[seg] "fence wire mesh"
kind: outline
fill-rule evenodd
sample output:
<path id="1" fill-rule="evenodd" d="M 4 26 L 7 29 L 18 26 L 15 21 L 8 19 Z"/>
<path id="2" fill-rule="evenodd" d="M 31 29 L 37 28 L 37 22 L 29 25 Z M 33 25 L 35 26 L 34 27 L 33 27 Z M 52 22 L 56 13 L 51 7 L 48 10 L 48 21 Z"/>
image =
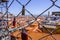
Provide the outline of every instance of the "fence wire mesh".
<path id="1" fill-rule="evenodd" d="M 8 4 L 10 0 L 0 0 L 0 1 L 1 8 L 0 6 L 1 10 L 2 13 L 2 8 L 3 8 L 7 9 L 4 11 L 7 11 L 3 14 L 4 15 L 0 17 L 0 18 L 4 19 L 5 15 L 6 17 L 7 22 L 6 27 L 0 28 L 2 31 L 2 29 L 6 31 L 3 31 L 2 35 L 0 36 L 3 38 L 4 38 L 9 35 L 13 32 L 15 32 L 17 30 L 23 30 L 21 29 L 26 28 L 32 24 L 36 21 L 37 21 L 39 27 L 39 25 L 41 25 L 37 20 L 37 18 L 43 14 L 54 6 L 60 9 L 60 6 L 56 4 L 55 3 L 59 0 L 50 0 L 52 3 L 52 5 L 48 8 L 42 12 L 36 17 L 29 11 L 25 8 L 31 1 L 32 0 L 28 0 L 28 2 L 24 4 L 19 1 L 20 0 L 12 0 L 9 6 Z M 17 16 L 10 17 L 13 18 L 14 22 L 15 20 L 17 23 L 17 24 L 21 25 L 20 24 L 19 22 L 21 22 L 20 20 L 18 23 L 16 17 L 17 19 L 18 17 L 22 15 L 19 14 L 22 14 L 23 17 L 25 17 L 24 14 L 25 16 L 25 11 L 29 13 L 34 19 L 32 19 L 32 20 L 27 22 L 27 23 L 22 26 L 17 27 L 13 28 L 11 28 L 9 27 L 13 25 L 13 21 L 9 24 L 8 23 L 9 19 L 8 21 L 9 16 L 9 12 L 10 14 L 9 10 L 11 6 L 12 4 L 13 6 L 14 1 L 16 1 L 21 7 L 22 5 L 22 10 L 19 12 Z M 53 36 L 53 32 L 57 31 L 58 30 L 60 29 L 55 29 L 51 31 L 45 27 L 43 25 L 43 27 L 49 34 L 42 37 L 37 40 L 42 40 L 44 38 L 48 36 L 51 36 L 54 40 L 58 40 Z M 29 36 L 30 39 L 32 40 L 33 38 Z M 40 30 L 43 32 L 41 28 Z M 7 32 L 7 34 L 4 33 Z M 4 21 L 3 19 L 2 22 Z M 26 17 L 27 17 L 27 16 L 26 15 Z"/>

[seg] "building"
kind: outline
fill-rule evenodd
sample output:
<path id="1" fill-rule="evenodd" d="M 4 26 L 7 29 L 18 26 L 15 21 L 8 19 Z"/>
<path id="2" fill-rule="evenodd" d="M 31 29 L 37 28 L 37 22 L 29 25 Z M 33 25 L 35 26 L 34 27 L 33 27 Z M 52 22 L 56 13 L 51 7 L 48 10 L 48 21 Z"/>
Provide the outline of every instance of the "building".
<path id="1" fill-rule="evenodd" d="M 0 0 L 0 2 L 8 2 L 8 0 Z"/>
<path id="2" fill-rule="evenodd" d="M 0 17 L 2 17 L 3 13 L 1 11 L 0 13 Z"/>
<path id="3" fill-rule="evenodd" d="M 5 17 L 2 19 L 8 20 L 12 20 L 13 16 L 14 18 L 13 14 L 9 13 L 7 16 L 7 14 L 3 16 Z"/>
<path id="4" fill-rule="evenodd" d="M 52 15 L 59 16 L 60 16 L 60 12 L 52 12 Z"/>

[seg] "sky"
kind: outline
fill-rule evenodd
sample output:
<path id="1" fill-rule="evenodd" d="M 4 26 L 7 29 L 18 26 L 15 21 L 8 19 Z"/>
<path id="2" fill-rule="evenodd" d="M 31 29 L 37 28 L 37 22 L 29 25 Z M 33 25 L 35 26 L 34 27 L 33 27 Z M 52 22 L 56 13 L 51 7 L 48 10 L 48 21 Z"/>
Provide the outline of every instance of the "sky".
<path id="1" fill-rule="evenodd" d="M 26 9 L 32 13 L 33 15 L 37 15 L 37 16 L 42 13 L 42 12 L 48 8 L 52 5 L 52 2 L 49 0 L 31 0 L 31 2 L 24 8 Z M 8 11 L 13 14 L 15 15 L 20 14 L 18 13 L 22 10 L 22 6 L 15 0 L 14 0 L 13 4 L 10 6 Z M 43 14 L 44 15 L 48 15 L 48 11 L 51 13 L 55 11 L 60 11 L 60 9 L 54 6 L 53 7 Z M 29 0 L 18 0 L 23 4 L 24 4 Z M 57 2 L 55 4 L 59 6 L 60 6 L 60 0 L 57 0 Z M 10 4 L 12 0 L 9 0 L 8 6 Z M 25 12 L 26 15 L 29 15 L 29 13 Z M 5 8 L 3 8 L 4 13 L 5 12 Z M 1 10 L 1 9 L 0 8 L 0 10 Z"/>

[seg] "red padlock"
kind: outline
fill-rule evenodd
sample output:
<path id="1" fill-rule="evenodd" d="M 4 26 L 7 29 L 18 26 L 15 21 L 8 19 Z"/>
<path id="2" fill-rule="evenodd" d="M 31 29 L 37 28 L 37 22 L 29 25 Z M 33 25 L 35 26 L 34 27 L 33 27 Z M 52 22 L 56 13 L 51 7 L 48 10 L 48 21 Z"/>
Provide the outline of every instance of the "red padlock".
<path id="1" fill-rule="evenodd" d="M 28 36 L 25 29 L 22 29 L 21 36 L 22 40 L 28 40 Z"/>
<path id="2" fill-rule="evenodd" d="M 16 24 L 15 18 L 14 16 L 13 24 L 14 28 Z"/>

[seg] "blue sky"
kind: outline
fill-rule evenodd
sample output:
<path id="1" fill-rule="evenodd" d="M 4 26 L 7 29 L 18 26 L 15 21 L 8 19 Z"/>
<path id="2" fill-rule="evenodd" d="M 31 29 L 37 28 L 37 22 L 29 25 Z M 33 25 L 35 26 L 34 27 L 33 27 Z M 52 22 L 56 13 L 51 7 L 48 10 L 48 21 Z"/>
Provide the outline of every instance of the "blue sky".
<path id="1" fill-rule="evenodd" d="M 38 15 L 44 11 L 45 10 L 52 5 L 52 2 L 49 0 L 31 0 L 31 1 L 26 7 L 26 9 L 30 11 L 33 15 Z M 12 14 L 16 15 L 21 11 L 22 7 L 19 3 L 15 0 L 9 9 L 9 12 L 14 13 Z M 54 11 L 60 11 L 60 9 L 54 6 L 55 7 L 53 7 L 42 15 L 47 15 L 48 11 L 50 11 L 50 13 Z M 18 0 L 21 1 L 22 4 L 24 4 L 29 0 Z M 59 0 L 55 3 L 59 6 L 60 6 L 60 2 L 59 4 L 60 0 Z M 12 0 L 10 0 L 9 3 L 10 4 Z M 3 11 L 6 11 L 4 9 L 6 8 L 3 8 Z M 29 15 L 27 12 L 25 13 L 28 15 Z"/>

